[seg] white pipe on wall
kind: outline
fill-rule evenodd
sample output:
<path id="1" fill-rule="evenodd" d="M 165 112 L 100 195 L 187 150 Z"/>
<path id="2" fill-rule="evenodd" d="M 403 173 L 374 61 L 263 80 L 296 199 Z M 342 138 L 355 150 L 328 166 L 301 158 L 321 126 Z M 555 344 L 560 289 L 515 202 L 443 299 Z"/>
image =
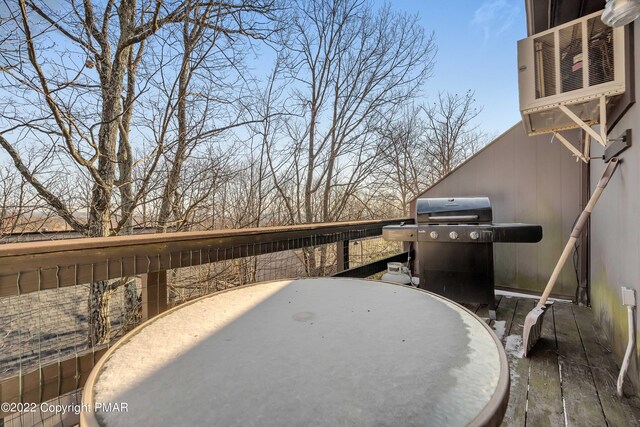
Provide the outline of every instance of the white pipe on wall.
<path id="1" fill-rule="evenodd" d="M 635 297 L 635 293 L 633 289 L 622 287 L 622 296 L 623 304 L 627 307 L 628 321 L 628 344 L 618 378 L 617 383 L 617 393 L 619 397 L 623 397 L 623 383 L 629 364 L 631 357 L 635 348 L 635 341 L 636 334 L 634 317 Z"/>

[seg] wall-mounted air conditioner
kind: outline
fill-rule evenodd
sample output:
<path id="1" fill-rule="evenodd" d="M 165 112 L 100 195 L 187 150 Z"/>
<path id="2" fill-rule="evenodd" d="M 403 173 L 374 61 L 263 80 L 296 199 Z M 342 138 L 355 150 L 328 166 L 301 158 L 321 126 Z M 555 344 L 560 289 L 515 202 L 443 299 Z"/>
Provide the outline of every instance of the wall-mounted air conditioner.
<path id="1" fill-rule="evenodd" d="M 624 44 L 624 27 L 612 28 L 602 23 L 600 11 L 534 35 L 518 42 L 518 58 L 520 109 L 527 132 L 531 135 L 553 132 L 578 127 L 575 120 L 571 119 L 559 106 L 564 106 L 588 125 L 597 124 L 600 116 L 600 98 L 616 96 L 625 91 Z"/>

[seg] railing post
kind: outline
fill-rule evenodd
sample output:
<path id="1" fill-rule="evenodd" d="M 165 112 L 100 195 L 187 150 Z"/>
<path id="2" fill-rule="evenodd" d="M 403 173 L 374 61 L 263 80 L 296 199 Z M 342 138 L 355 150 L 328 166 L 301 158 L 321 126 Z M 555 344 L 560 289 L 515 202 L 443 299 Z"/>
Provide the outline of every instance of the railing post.
<path id="1" fill-rule="evenodd" d="M 142 309 L 142 319 L 147 320 L 159 314 L 167 309 L 167 270 L 161 270 L 161 271 L 149 273 L 142 276 L 142 293 L 141 297 Z"/>
<path id="2" fill-rule="evenodd" d="M 337 262 L 337 272 L 343 271 L 349 269 L 349 240 L 344 240 L 336 242 Z"/>

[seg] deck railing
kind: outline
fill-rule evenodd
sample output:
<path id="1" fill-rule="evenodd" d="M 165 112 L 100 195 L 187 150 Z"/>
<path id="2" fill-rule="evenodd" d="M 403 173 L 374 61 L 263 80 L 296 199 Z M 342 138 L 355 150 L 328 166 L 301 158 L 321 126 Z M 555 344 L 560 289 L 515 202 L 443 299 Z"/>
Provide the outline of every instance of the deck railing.
<path id="1" fill-rule="evenodd" d="M 380 238 L 383 226 L 414 221 L 408 218 L 247 229 L 136 235 L 107 238 L 88 238 L 0 245 L 0 402 L 41 403 L 80 389 L 93 367 L 111 343 L 137 324 L 181 302 L 222 289 L 253 282 L 293 277 L 330 275 L 367 277 L 384 270 L 388 261 L 405 261 L 407 254 L 397 242 L 385 242 Z M 100 342 L 92 341 L 92 317 L 88 310 L 95 288 L 90 284 L 105 283 L 104 290 L 110 295 L 101 302 L 107 333 Z M 0 421 L 9 413 L 0 411 Z"/>

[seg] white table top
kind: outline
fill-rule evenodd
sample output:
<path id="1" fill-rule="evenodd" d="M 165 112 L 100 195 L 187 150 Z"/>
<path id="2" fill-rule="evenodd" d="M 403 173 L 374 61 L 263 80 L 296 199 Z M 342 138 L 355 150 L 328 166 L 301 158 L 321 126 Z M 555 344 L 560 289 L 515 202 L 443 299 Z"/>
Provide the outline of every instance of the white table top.
<path id="1" fill-rule="evenodd" d="M 360 279 L 322 278 L 268 282 L 217 293 L 177 307 L 143 324 L 120 341 L 102 358 L 85 387 L 83 403 L 127 403 L 127 412 L 82 413 L 82 425 L 91 425 L 97 417 L 101 424 L 111 426 L 152 425 L 260 426 L 355 425 L 456 425 L 500 423 L 507 403 L 509 376 L 504 350 L 486 324 L 465 309 L 443 298 L 414 288 Z"/>

